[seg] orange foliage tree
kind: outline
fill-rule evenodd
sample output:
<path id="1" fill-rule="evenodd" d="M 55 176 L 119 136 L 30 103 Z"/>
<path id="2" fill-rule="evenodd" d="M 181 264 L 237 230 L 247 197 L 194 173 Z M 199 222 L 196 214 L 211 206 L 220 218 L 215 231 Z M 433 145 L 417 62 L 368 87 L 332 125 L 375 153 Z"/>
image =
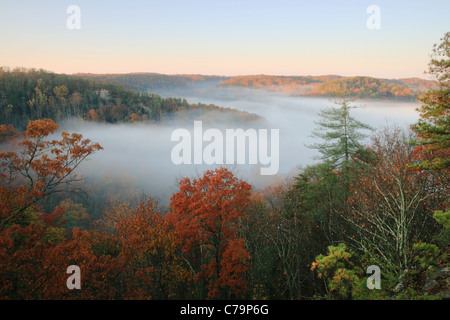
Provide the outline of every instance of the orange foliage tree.
<path id="1" fill-rule="evenodd" d="M 79 180 L 73 172 L 87 156 L 102 148 L 98 143 L 92 143 L 87 139 L 83 140 L 80 134 L 62 132 L 60 140 L 52 140 L 48 137 L 57 130 L 58 125 L 50 119 L 44 119 L 29 122 L 25 135 L 25 139 L 18 144 L 14 151 L 0 151 L 0 160 L 0 297 L 18 299 L 60 298 L 68 291 L 63 281 L 68 276 L 64 273 L 70 264 L 85 262 L 92 266 L 106 263 L 103 258 L 95 258 L 90 250 L 84 234 L 75 230 L 71 239 L 66 239 L 61 223 L 64 210 L 59 207 L 49 215 L 38 206 L 39 201 L 52 193 L 66 191 L 72 182 Z M 83 272 L 88 272 L 89 268 L 85 268 Z"/>
<path id="2" fill-rule="evenodd" d="M 246 288 L 245 273 L 248 268 L 249 255 L 244 245 L 244 241 L 239 233 L 242 219 L 246 213 L 246 208 L 250 201 L 251 187 L 247 182 L 237 179 L 228 169 L 221 168 L 213 171 L 208 171 L 200 178 L 192 180 L 187 177 L 179 182 L 179 191 L 172 195 L 168 220 L 182 244 L 181 251 L 182 256 L 187 262 L 198 283 L 199 296 L 204 297 L 203 288 L 207 290 L 206 297 L 210 298 L 233 297 L 240 297 Z"/>
<path id="3" fill-rule="evenodd" d="M 116 206 L 107 213 L 106 223 L 109 227 L 109 234 L 118 240 L 119 254 L 117 269 L 120 274 L 118 278 L 123 298 L 130 299 L 157 299 L 186 298 L 185 294 L 190 286 L 191 276 L 184 261 L 178 254 L 178 243 L 174 233 L 169 230 L 164 214 L 157 209 L 157 204 L 150 199 L 140 204 L 136 209 L 131 209 L 127 203 Z"/>
<path id="4" fill-rule="evenodd" d="M 1 183 L 0 190 L 3 210 L 0 216 L 0 226 L 4 226 L 7 222 L 26 210 L 48 195 L 55 192 L 67 191 L 70 184 L 81 179 L 73 171 L 79 166 L 81 162 L 94 152 L 103 149 L 98 143 L 93 143 L 88 139 L 82 140 L 82 134 L 62 132 L 60 140 L 51 140 L 47 137 L 58 129 L 58 125 L 50 119 L 30 121 L 25 134 L 26 138 L 18 144 L 20 151 L 12 151 L 0 152 L 0 173 Z"/>

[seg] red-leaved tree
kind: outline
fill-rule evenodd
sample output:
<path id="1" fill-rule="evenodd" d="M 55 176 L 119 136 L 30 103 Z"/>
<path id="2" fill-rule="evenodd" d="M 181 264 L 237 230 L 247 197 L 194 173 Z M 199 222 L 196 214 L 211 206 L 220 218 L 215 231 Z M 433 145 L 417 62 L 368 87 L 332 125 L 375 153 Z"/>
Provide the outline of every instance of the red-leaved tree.
<path id="1" fill-rule="evenodd" d="M 249 255 L 244 245 L 244 241 L 239 233 L 243 216 L 250 201 L 251 187 L 248 183 L 237 178 L 228 170 L 223 168 L 212 171 L 208 171 L 200 178 L 192 180 L 187 177 L 179 182 L 179 191 L 172 195 L 168 220 L 174 229 L 182 244 L 181 251 L 184 258 L 198 282 L 198 293 L 200 297 L 217 298 L 241 297 L 246 288 L 245 273 L 248 268 Z M 203 292 L 204 288 L 208 292 Z"/>

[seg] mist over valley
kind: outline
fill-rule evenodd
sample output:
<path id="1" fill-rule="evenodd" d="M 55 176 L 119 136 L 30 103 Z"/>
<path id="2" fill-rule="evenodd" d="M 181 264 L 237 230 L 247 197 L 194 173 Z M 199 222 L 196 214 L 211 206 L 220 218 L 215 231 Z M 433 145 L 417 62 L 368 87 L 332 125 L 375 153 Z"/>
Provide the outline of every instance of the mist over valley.
<path id="1" fill-rule="evenodd" d="M 315 121 L 319 120 L 318 114 L 321 109 L 328 107 L 337 107 L 333 98 L 291 96 L 286 94 L 246 88 L 225 88 L 209 87 L 205 90 L 195 89 L 192 96 L 185 91 L 183 97 L 191 104 L 204 103 L 260 115 L 261 119 L 244 122 L 231 118 L 229 114 L 215 112 L 207 116 L 197 115 L 176 114 L 172 117 L 159 123 L 124 123 L 118 124 L 96 123 L 78 119 L 65 121 L 61 126 L 62 130 L 82 133 L 84 137 L 100 143 L 105 149 L 93 155 L 90 160 L 83 165 L 81 173 L 89 179 L 99 179 L 104 175 L 120 176 L 125 175 L 136 178 L 135 183 L 144 192 L 167 203 L 171 194 L 176 187 L 178 179 L 185 177 L 195 177 L 207 170 L 215 168 L 219 165 L 173 164 L 171 160 L 171 152 L 176 143 L 170 140 L 172 132 L 179 128 L 187 129 L 193 134 L 194 120 L 203 120 L 205 128 L 216 128 L 225 133 L 225 129 L 272 128 L 279 129 L 280 136 L 279 171 L 275 176 L 261 176 L 259 172 L 260 165 L 224 165 L 234 171 L 239 176 L 258 188 L 263 188 L 297 174 L 302 168 L 315 162 L 314 157 L 318 155 L 317 150 L 306 147 L 316 141 L 311 136 L 311 132 L 316 126 Z M 415 101 L 403 101 L 366 99 L 352 101 L 351 106 L 360 107 L 351 110 L 353 116 L 377 129 L 387 126 L 397 125 L 406 129 L 419 118 L 416 109 L 421 105 Z M 178 97 L 176 88 L 173 92 L 154 92 L 166 97 Z"/>

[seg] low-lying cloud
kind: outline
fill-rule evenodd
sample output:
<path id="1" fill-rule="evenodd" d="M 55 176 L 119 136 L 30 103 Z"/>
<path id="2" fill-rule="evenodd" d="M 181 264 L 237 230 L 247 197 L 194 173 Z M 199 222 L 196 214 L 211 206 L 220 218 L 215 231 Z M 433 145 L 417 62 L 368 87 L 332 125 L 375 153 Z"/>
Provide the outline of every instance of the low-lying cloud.
<path id="1" fill-rule="evenodd" d="M 173 131 L 179 128 L 193 130 L 194 120 L 174 118 L 158 124 L 137 123 L 115 124 L 108 124 L 84 121 L 79 119 L 66 121 L 60 125 L 60 130 L 82 133 L 84 137 L 100 143 L 104 149 L 91 156 L 81 167 L 82 174 L 90 180 L 100 179 L 105 175 L 128 175 L 136 177 L 137 183 L 144 193 L 159 199 L 166 204 L 177 186 L 177 180 L 183 177 L 194 177 L 209 169 L 217 167 L 218 165 L 174 164 L 171 158 L 171 152 L 176 143 L 170 139 Z M 264 187 L 287 176 L 295 174 L 300 166 L 305 166 L 314 162 L 314 157 L 319 153 L 305 146 L 316 142 L 310 137 L 311 131 L 315 128 L 319 110 L 325 107 L 337 106 L 327 98 L 303 97 L 296 97 L 250 89 L 226 89 L 226 91 L 212 92 L 198 96 L 185 97 L 189 103 L 204 103 L 227 107 L 258 114 L 266 119 L 249 123 L 249 127 L 270 129 L 274 128 L 279 129 L 279 172 L 273 176 L 260 176 L 260 165 L 225 165 L 242 178 L 258 187 Z M 354 116 L 359 120 L 367 123 L 376 128 L 380 128 L 388 123 L 393 123 L 406 127 L 418 120 L 416 108 L 420 105 L 415 102 L 371 101 L 354 101 L 352 105 L 365 105 L 365 108 L 352 110 Z M 232 124 L 226 114 L 218 112 L 214 117 L 214 123 L 206 122 L 205 126 L 221 130 L 242 128 L 242 124 Z"/>

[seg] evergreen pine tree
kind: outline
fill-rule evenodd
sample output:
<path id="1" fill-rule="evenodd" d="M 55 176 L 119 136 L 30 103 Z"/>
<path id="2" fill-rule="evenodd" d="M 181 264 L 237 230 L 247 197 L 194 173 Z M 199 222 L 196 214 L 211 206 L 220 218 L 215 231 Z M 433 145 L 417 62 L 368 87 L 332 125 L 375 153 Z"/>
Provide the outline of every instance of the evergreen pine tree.
<path id="1" fill-rule="evenodd" d="M 423 147 L 424 153 L 428 155 L 430 159 L 426 159 L 416 166 L 422 169 L 447 170 L 450 166 L 450 32 L 447 32 L 442 39 L 442 44 L 434 46 L 432 58 L 429 65 L 429 69 L 428 73 L 436 77 L 439 84 L 439 88 L 435 90 L 431 90 L 425 93 L 419 100 L 424 103 L 420 109 L 420 120 L 412 126 L 412 130 L 417 133 L 418 139 L 417 143 Z"/>
<path id="2" fill-rule="evenodd" d="M 307 146 L 313 149 L 318 149 L 321 155 L 319 159 L 329 162 L 334 168 L 346 171 L 350 166 L 351 157 L 355 152 L 364 150 L 360 142 L 368 136 L 360 131 L 363 130 L 374 130 L 371 126 L 355 119 L 350 113 L 350 109 L 358 107 L 349 106 L 349 100 L 344 98 L 336 102 L 340 107 L 335 109 L 334 107 L 322 109 L 319 114 L 321 120 L 315 122 L 318 126 L 312 133 L 312 137 L 319 138 L 324 141 Z"/>

